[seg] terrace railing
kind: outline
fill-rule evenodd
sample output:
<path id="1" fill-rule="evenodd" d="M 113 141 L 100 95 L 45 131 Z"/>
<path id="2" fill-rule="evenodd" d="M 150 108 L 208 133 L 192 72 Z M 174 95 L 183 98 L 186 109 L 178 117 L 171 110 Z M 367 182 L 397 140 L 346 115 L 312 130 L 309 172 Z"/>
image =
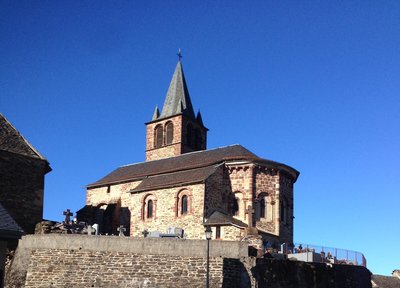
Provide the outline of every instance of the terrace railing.
<path id="1" fill-rule="evenodd" d="M 287 254 L 289 258 L 293 257 L 299 260 L 311 262 L 320 262 L 336 264 L 353 265 L 363 266 L 366 267 L 367 263 L 365 256 L 360 252 L 349 250 L 330 247 L 321 246 L 309 244 L 301 243 L 295 243 L 295 247 L 290 247 L 286 245 L 282 245 L 280 253 Z"/>

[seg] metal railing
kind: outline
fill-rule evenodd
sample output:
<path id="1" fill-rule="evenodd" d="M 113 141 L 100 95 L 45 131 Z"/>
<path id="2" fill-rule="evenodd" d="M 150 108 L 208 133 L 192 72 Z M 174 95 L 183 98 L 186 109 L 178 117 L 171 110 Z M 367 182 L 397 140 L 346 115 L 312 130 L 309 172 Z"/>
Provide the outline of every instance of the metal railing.
<path id="1" fill-rule="evenodd" d="M 287 254 L 289 258 L 291 257 L 301 259 L 308 262 L 318 262 L 349 265 L 367 266 L 367 262 L 365 256 L 361 252 L 343 249 L 300 243 L 295 243 L 295 247 L 289 247 L 283 244 L 281 248 L 281 253 Z M 303 258 L 299 257 L 301 253 Z M 295 255 L 299 254 L 297 258 Z M 312 253 L 306 253 L 308 252 L 314 252 Z"/>

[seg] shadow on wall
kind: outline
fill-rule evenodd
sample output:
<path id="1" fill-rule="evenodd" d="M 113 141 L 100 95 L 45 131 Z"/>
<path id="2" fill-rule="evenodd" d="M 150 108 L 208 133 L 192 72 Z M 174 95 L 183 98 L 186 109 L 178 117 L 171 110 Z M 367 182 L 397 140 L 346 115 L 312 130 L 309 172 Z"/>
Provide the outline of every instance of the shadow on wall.
<path id="1" fill-rule="evenodd" d="M 223 277 L 222 288 L 234 288 L 236 287 L 241 288 L 246 288 L 251 287 L 251 282 L 250 277 L 243 263 L 239 259 L 227 258 L 223 258 Z"/>
<path id="2" fill-rule="evenodd" d="M 305 288 L 309 287 L 328 288 L 371 288 L 371 272 L 363 266 L 339 265 L 327 265 L 324 263 L 310 263 L 299 261 L 268 259 L 257 259 L 255 267 L 251 268 L 252 275 L 260 287 L 268 287 L 273 288 L 288 287 Z"/>
<path id="3" fill-rule="evenodd" d="M 85 222 L 91 225 L 95 224 L 99 224 L 99 233 L 105 235 L 103 234 L 114 235 L 118 235 L 117 228 L 121 225 L 126 228 L 125 234 L 126 236 L 130 235 L 130 220 L 131 214 L 130 210 L 126 207 L 121 207 L 120 202 L 114 204 L 100 204 L 96 206 L 88 205 L 85 206 L 77 212 L 77 220 Z"/>

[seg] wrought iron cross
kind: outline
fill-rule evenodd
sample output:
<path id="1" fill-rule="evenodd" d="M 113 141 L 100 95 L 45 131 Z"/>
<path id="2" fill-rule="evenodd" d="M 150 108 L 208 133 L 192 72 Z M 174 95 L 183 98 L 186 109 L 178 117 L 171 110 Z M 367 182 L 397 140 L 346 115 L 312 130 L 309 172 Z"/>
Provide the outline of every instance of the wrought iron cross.
<path id="1" fill-rule="evenodd" d="M 64 222 L 68 224 L 70 221 L 70 217 L 74 215 L 72 214 L 74 213 L 70 212 L 70 209 L 67 209 L 67 210 L 63 212 L 63 214 L 65 217 Z"/>
<path id="2" fill-rule="evenodd" d="M 119 236 L 125 236 L 124 232 L 126 231 L 126 227 L 125 229 L 123 225 L 120 225 L 117 229 L 118 233 L 119 231 Z"/>
<path id="3" fill-rule="evenodd" d="M 180 62 L 183 57 L 181 51 L 180 47 L 178 50 L 177 57 L 178 55 L 178 59 Z"/>

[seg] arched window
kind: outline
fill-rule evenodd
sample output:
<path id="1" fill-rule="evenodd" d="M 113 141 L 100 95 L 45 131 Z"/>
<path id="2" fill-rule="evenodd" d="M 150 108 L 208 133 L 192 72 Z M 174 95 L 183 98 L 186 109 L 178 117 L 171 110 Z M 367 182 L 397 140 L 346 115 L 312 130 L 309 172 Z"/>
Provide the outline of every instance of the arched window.
<path id="1" fill-rule="evenodd" d="M 154 138 L 154 144 L 155 148 L 158 148 L 162 146 L 163 144 L 163 129 L 161 125 L 157 125 L 155 129 Z"/>
<path id="2" fill-rule="evenodd" d="M 168 122 L 166 126 L 166 143 L 167 145 L 172 143 L 173 141 L 173 124 L 172 122 Z"/>
<path id="3" fill-rule="evenodd" d="M 265 198 L 263 195 L 260 200 L 260 218 L 266 218 L 266 211 Z"/>
<path id="4" fill-rule="evenodd" d="M 149 199 L 151 200 L 148 200 L 147 205 L 147 218 L 153 218 L 153 200 Z"/>
<path id="5" fill-rule="evenodd" d="M 181 201 L 181 215 L 189 213 L 188 212 L 188 199 L 187 195 L 183 195 Z"/>
<path id="6" fill-rule="evenodd" d="M 182 189 L 175 194 L 175 216 L 178 217 L 184 216 L 189 214 L 192 213 L 192 195 L 190 190 L 186 189 Z"/>
<path id="7" fill-rule="evenodd" d="M 186 141 L 188 146 L 191 147 L 192 147 L 193 143 L 192 139 L 193 135 L 193 126 L 190 122 L 187 126 L 186 137 Z"/>
<path id="8" fill-rule="evenodd" d="M 149 220 L 156 219 L 157 202 L 157 198 L 152 194 L 147 194 L 142 200 L 142 209 L 141 216 L 143 221 Z"/>
<path id="9" fill-rule="evenodd" d="M 234 197 L 233 199 L 232 197 L 231 213 L 233 215 L 238 216 L 239 214 L 239 198 Z"/>

